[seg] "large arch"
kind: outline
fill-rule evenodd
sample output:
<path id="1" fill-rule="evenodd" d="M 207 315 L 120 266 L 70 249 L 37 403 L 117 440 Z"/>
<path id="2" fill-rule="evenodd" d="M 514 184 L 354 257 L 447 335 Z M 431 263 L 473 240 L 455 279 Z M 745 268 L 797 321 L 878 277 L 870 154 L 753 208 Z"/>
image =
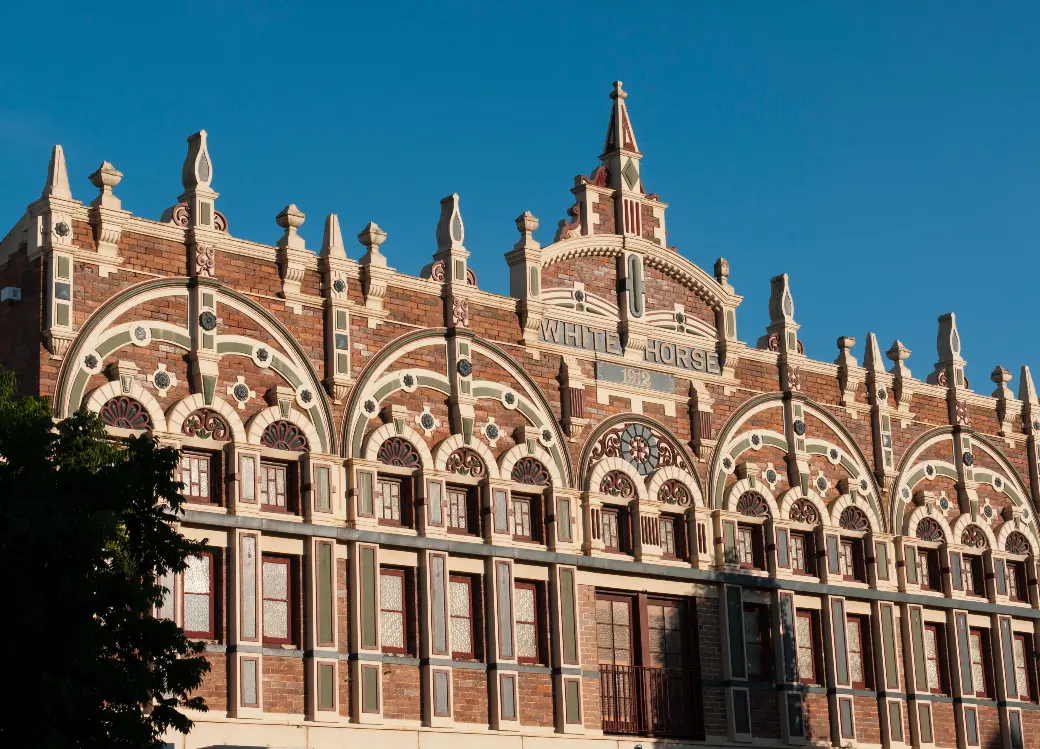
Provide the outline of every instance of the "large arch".
<path id="1" fill-rule="evenodd" d="M 313 395 L 316 403 L 306 410 L 318 441 L 311 447 L 326 452 L 336 451 L 336 436 L 331 408 L 317 373 L 300 343 L 276 317 L 255 301 L 213 279 L 189 279 L 181 277 L 150 280 L 123 289 L 102 305 L 85 321 L 65 356 L 59 371 L 54 402 L 56 416 L 63 419 L 79 408 L 83 400 L 85 386 L 92 372 L 83 366 L 85 354 L 96 352 L 102 360 L 131 341 L 130 332 L 123 323 L 116 324 L 116 335 L 106 336 L 116 319 L 128 311 L 147 302 L 166 297 L 188 297 L 193 284 L 213 291 L 217 302 L 239 310 L 256 320 L 289 356 L 294 370 L 298 371 Z M 191 344 L 180 331 L 185 330 L 164 323 L 155 325 L 151 333 L 152 340 L 159 340 L 188 349 Z M 103 339 L 106 343 L 103 350 L 96 348 Z M 156 335 L 157 329 L 166 331 L 161 337 Z"/>

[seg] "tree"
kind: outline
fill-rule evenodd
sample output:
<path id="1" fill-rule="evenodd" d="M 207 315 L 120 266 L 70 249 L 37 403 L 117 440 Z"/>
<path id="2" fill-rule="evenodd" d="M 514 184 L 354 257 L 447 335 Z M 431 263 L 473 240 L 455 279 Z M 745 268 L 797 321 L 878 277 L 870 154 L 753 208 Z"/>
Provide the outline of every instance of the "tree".
<path id="1" fill-rule="evenodd" d="M 206 710 L 203 698 L 191 695 L 209 669 L 201 643 L 190 641 L 174 623 L 152 615 L 167 593 L 158 580 L 169 571 L 182 571 L 204 544 L 186 540 L 170 522 L 181 510 L 180 484 L 172 478 L 180 454 L 146 436 L 112 441 L 98 417 L 84 410 L 55 425 L 47 399 L 16 396 L 15 376 L 0 367 L 0 586 L 11 609 L 4 618 L 5 642 L 26 664 L 4 678 L 19 688 L 19 699 L 4 706 L 9 718 L 0 724 L 0 744 L 14 746 L 14 731 L 32 730 L 34 745 L 56 749 L 71 747 L 159 748 L 167 728 L 187 733 L 193 725 L 182 709 Z"/>

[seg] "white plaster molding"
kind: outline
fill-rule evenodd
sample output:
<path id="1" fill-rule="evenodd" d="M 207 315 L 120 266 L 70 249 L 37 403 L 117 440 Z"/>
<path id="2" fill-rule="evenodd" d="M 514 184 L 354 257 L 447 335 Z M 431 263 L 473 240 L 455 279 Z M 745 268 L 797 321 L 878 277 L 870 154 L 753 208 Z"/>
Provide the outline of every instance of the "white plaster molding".
<path id="1" fill-rule="evenodd" d="M 231 430 L 233 441 L 237 443 L 245 443 L 247 439 L 245 427 L 236 409 L 220 397 L 214 396 L 211 404 L 207 405 L 201 392 L 188 396 L 171 406 L 167 411 L 167 419 L 168 429 L 171 433 L 180 434 L 182 429 L 184 420 L 195 410 L 208 408 L 218 413 L 224 418 Z"/>
<path id="2" fill-rule="evenodd" d="M 167 422 L 161 407 L 157 400 L 135 380 L 131 382 L 129 392 L 124 392 L 119 378 L 95 389 L 86 400 L 87 409 L 98 414 L 107 401 L 114 397 L 125 396 L 133 398 L 142 404 L 147 411 L 151 420 L 153 432 L 167 432 Z"/>
<path id="3" fill-rule="evenodd" d="M 395 437 L 399 437 L 411 443 L 419 453 L 422 469 L 432 469 L 435 464 L 433 456 L 428 446 L 420 434 L 405 424 L 399 433 L 392 422 L 373 430 L 365 439 L 363 450 L 364 460 L 377 461 L 378 450 L 386 440 Z"/>

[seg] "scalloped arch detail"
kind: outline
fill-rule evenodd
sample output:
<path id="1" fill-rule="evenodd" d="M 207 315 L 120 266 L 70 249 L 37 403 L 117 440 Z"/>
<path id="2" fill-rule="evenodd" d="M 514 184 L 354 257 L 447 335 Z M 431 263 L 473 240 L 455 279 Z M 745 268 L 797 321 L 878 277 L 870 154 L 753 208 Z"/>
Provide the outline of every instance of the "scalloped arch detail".
<path id="1" fill-rule="evenodd" d="M 100 413 L 101 409 L 110 399 L 123 396 L 127 396 L 136 400 L 146 409 L 151 420 L 153 432 L 168 432 L 166 418 L 158 401 L 144 388 L 137 381 L 133 381 L 128 392 L 123 392 L 119 379 L 104 384 L 92 391 L 86 402 L 86 408 L 96 414 Z"/>
<path id="2" fill-rule="evenodd" d="M 500 456 L 498 462 L 499 476 L 504 478 L 511 477 L 513 468 L 520 459 L 526 457 L 531 457 L 540 461 L 550 475 L 553 487 L 559 487 L 564 485 L 561 477 L 554 461 L 547 451 L 536 443 L 533 451 L 528 451 L 526 443 L 521 443 L 514 446 Z"/>
<path id="3" fill-rule="evenodd" d="M 704 509 L 704 499 L 697 480 L 694 475 L 675 466 L 667 466 L 656 471 L 649 477 L 647 491 L 650 498 L 657 500 L 659 490 L 665 482 L 672 480 L 681 482 L 690 492 L 693 508 Z"/>
<path id="4" fill-rule="evenodd" d="M 763 497 L 769 509 L 770 517 L 775 519 L 780 517 L 779 509 L 775 497 L 766 485 L 760 482 L 749 479 L 742 479 L 733 484 L 728 491 L 723 509 L 730 512 L 737 512 L 737 502 L 745 492 L 753 492 Z"/>
<path id="5" fill-rule="evenodd" d="M 635 487 L 638 499 L 645 502 L 648 498 L 647 487 L 644 479 L 631 464 L 619 457 L 606 457 L 597 462 L 588 478 L 584 490 L 590 493 L 599 493 L 603 479 L 609 473 L 615 471 L 623 473 L 631 480 Z"/>
<path id="6" fill-rule="evenodd" d="M 831 526 L 839 527 L 842 512 L 849 507 L 855 507 L 864 513 L 870 525 L 871 532 L 882 532 L 883 524 L 873 508 L 861 499 L 851 494 L 842 494 L 832 504 L 828 515 Z"/>
<path id="7" fill-rule="evenodd" d="M 287 416 L 283 417 L 278 406 L 273 406 L 257 413 L 246 423 L 247 439 L 249 444 L 260 445 L 264 431 L 269 425 L 277 421 L 282 420 L 291 422 L 301 430 L 308 441 L 310 448 L 310 452 L 318 452 L 317 446 L 321 444 L 317 432 L 311 422 L 307 419 L 296 409 L 290 408 Z"/>
<path id="8" fill-rule="evenodd" d="M 380 448 L 386 440 L 396 437 L 401 438 L 412 444 L 419 454 L 422 468 L 427 469 L 433 468 L 435 463 L 432 453 L 420 434 L 405 424 L 399 434 L 392 423 L 388 423 L 372 431 L 365 439 L 365 445 L 363 454 L 365 459 L 371 461 L 378 461 L 377 456 Z"/>
<path id="9" fill-rule="evenodd" d="M 1003 551 L 1009 535 L 1016 531 L 1023 534 L 1029 541 L 1031 548 L 1031 552 L 1035 557 L 1040 549 L 1040 543 L 1035 533 L 1029 525 L 1016 518 L 1004 522 L 997 534 L 994 549 Z"/>
<path id="10" fill-rule="evenodd" d="M 929 512 L 928 506 L 919 506 L 906 518 L 903 535 L 913 539 L 917 537 L 917 532 L 918 526 L 923 519 L 928 518 L 936 522 L 942 530 L 945 537 L 946 543 L 957 543 L 952 530 L 946 518 L 937 512 Z"/>
<path id="11" fill-rule="evenodd" d="M 500 479 L 498 463 L 489 449 L 478 440 L 474 439 L 467 444 L 462 434 L 454 434 L 443 440 L 436 448 L 433 454 L 433 467 L 439 471 L 447 471 L 447 462 L 450 455 L 457 449 L 466 448 L 471 450 L 480 456 L 486 467 L 490 479 Z"/>
<path id="12" fill-rule="evenodd" d="M 169 432 L 180 434 L 185 420 L 190 414 L 199 409 L 208 408 L 220 414 L 225 420 L 232 431 L 232 440 L 236 442 L 245 443 L 247 438 L 244 425 L 236 409 L 219 397 L 215 396 L 209 405 L 205 404 L 204 397 L 200 392 L 186 397 L 171 406 L 167 411 L 166 418 Z"/>
<path id="13" fill-rule="evenodd" d="M 816 492 L 811 489 L 807 492 L 803 492 L 800 485 L 789 489 L 782 494 L 778 501 L 779 510 L 775 517 L 785 520 L 789 519 L 791 510 L 796 501 L 804 499 L 812 504 L 818 512 L 821 524 L 825 524 L 830 515 L 825 504 Z"/>
<path id="14" fill-rule="evenodd" d="M 974 526 L 980 529 L 986 539 L 990 549 L 997 549 L 997 539 L 988 523 L 973 520 L 970 514 L 963 514 L 956 519 L 952 527 L 952 535 L 949 539 L 951 543 L 957 544 L 961 544 L 961 538 L 965 530 L 970 526 Z"/>

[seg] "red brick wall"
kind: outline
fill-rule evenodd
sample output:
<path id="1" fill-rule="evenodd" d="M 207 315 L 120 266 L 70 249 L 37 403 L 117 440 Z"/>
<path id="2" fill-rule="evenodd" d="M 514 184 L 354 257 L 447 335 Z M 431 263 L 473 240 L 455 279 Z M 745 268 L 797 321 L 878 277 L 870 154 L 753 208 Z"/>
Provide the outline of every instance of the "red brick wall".
<path id="1" fill-rule="evenodd" d="M 388 719 L 402 719 L 417 720 L 421 719 L 420 672 L 419 666 L 407 665 L 384 662 L 383 667 L 383 716 Z"/>
<path id="2" fill-rule="evenodd" d="M 520 721 L 522 725 L 549 727 L 554 726 L 554 710 L 552 676 L 548 674 L 520 673 L 518 698 L 519 704 Z"/>
<path id="3" fill-rule="evenodd" d="M 265 655 L 263 659 L 263 708 L 265 712 L 286 713 L 296 715 L 303 715 L 305 707 L 304 702 L 304 668 L 303 659 L 295 657 Z"/>
<path id="4" fill-rule="evenodd" d="M 453 698 L 454 718 L 456 722 L 488 725 L 489 717 L 487 675 L 485 671 L 456 668 L 452 671 L 453 687 Z"/>

